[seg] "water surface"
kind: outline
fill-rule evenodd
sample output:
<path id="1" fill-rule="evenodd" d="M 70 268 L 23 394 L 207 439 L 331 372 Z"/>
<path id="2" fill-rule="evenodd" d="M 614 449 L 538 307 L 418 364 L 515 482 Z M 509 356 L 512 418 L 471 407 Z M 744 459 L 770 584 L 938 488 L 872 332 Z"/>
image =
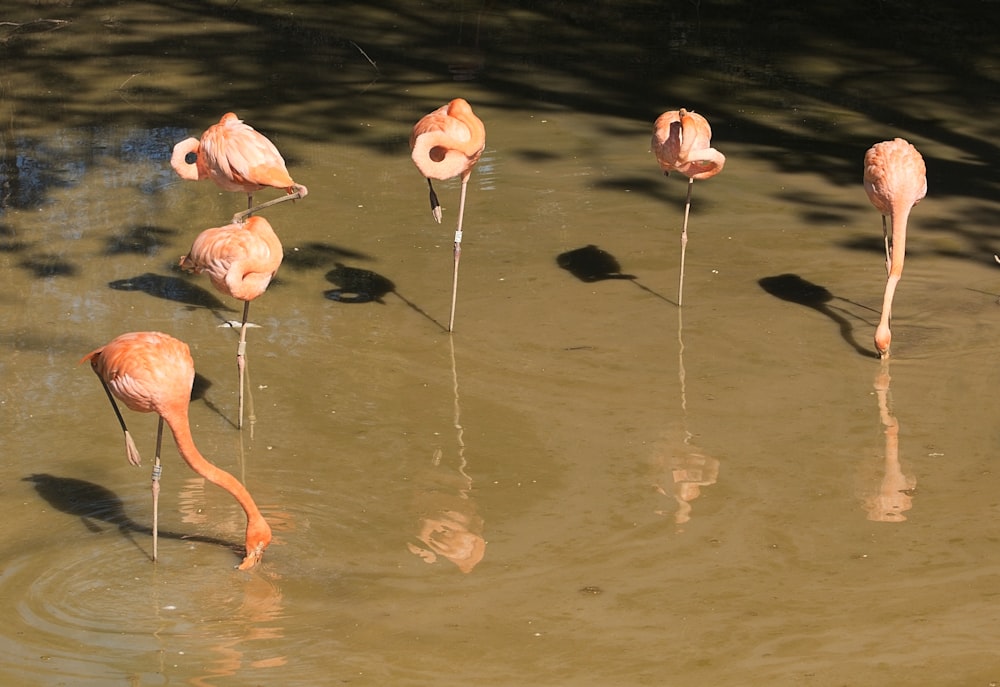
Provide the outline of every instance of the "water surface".
<path id="1" fill-rule="evenodd" d="M 996 99 L 998 57 L 992 13 L 883 4 L 874 18 L 846 9 L 807 16 L 795 4 L 601 3 L 583 10 L 556 3 L 474 4 L 181 3 L 37 3 L 9 13 L 3 28 L 0 338 L 3 555 L 0 677 L 16 684 L 370 685 L 991 684 L 997 681 L 996 437 L 994 342 L 998 334 Z M 276 283 L 251 307 L 249 426 L 235 430 L 235 352 L 240 305 L 174 266 L 200 230 L 225 223 L 246 201 L 211 184 L 179 181 L 167 164 L 173 143 L 202 131 L 231 109 L 274 140 L 310 196 L 267 211 L 286 252 Z M 151 564 L 149 473 L 126 464 L 117 423 L 82 356 L 123 331 L 162 330 L 190 343 L 200 377 L 191 409 L 194 437 L 204 454 L 245 481 L 276 533 L 261 567 L 234 571 L 245 518 L 231 497 L 198 479 L 167 448 L 161 498 L 161 561 Z M 406 144 L 415 119 L 456 96 L 467 97 L 487 126 L 487 148 L 470 182 L 455 333 L 446 334 L 458 182 L 438 185 L 446 221 L 435 225 Z M 912 213 L 905 273 L 894 304 L 892 360 L 880 364 L 871 345 L 885 279 L 880 218 L 861 190 L 861 158 L 872 143 L 899 135 L 915 143 L 927 161 L 930 194 Z M 648 147 L 653 119 L 681 106 L 704 113 L 728 162 L 722 175 L 694 185 L 683 312 L 675 305 L 685 179 L 662 176 Z M 151 456 L 156 418 L 129 416 L 143 454 Z"/>

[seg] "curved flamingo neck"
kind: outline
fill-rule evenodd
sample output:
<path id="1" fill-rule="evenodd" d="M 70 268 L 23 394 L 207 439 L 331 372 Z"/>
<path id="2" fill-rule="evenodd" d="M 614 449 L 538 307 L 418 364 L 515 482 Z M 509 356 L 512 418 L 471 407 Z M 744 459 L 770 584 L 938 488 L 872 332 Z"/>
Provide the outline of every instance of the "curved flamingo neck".
<path id="1" fill-rule="evenodd" d="M 881 357 L 888 355 L 891 338 L 890 322 L 894 293 L 901 277 L 905 259 L 906 233 L 908 218 L 912 205 L 901 202 L 895 205 L 890 216 L 892 228 L 891 256 L 879 324 L 876 329 L 875 339 L 876 347 Z"/>
<path id="2" fill-rule="evenodd" d="M 891 223 L 891 260 L 889 274 L 900 275 L 903 269 L 905 255 L 906 233 L 909 215 L 912 208 L 911 204 L 901 202 L 894 206 L 890 215 Z"/>
<path id="3" fill-rule="evenodd" d="M 249 523 L 263 518 L 249 491 L 233 475 L 211 463 L 199 451 L 194 443 L 190 428 L 187 407 L 176 409 L 170 409 L 161 414 L 172 431 L 179 453 L 192 470 L 209 481 L 230 493 L 245 511 Z"/>

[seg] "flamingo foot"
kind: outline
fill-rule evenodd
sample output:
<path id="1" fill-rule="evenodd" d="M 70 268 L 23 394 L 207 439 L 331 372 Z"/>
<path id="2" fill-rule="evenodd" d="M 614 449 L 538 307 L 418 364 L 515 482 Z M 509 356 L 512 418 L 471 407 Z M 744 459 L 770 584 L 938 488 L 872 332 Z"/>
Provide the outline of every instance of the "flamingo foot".
<path id="1" fill-rule="evenodd" d="M 429 198 L 433 220 L 434 219 L 439 225 L 442 221 L 442 208 L 440 203 L 431 183 L 430 179 L 428 179 L 429 193 Z"/>
<path id="2" fill-rule="evenodd" d="M 141 466 L 141 457 L 133 439 L 129 431 L 125 430 L 126 453 L 129 463 L 134 466 Z"/>

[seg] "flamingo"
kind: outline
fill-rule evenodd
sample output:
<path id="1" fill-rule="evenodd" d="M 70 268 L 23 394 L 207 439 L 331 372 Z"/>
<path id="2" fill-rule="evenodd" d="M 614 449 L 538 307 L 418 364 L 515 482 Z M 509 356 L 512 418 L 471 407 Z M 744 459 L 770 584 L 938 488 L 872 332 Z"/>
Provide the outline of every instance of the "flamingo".
<path id="1" fill-rule="evenodd" d="M 413 128 L 410 140 L 412 160 L 428 183 L 432 216 L 439 224 L 442 219 L 442 210 L 432 184 L 432 179 L 444 181 L 457 176 L 461 176 L 461 196 L 454 242 L 453 292 L 448 331 L 453 331 L 457 295 L 458 271 L 461 252 L 462 231 L 467 185 L 473 168 L 478 161 L 485 147 L 485 127 L 466 100 L 459 98 L 452 100 L 446 105 L 422 117 Z"/>
<path id="2" fill-rule="evenodd" d="M 272 537 L 270 528 L 247 489 L 231 474 L 212 464 L 198 451 L 191 434 L 188 412 L 195 371 L 189 348 L 184 342 L 159 332 L 134 332 L 121 335 L 110 342 L 86 355 L 80 362 L 88 361 L 102 383 L 125 434 L 127 458 L 134 465 L 139 465 L 140 457 L 116 403 L 115 397 L 135 412 L 156 412 L 159 416 L 157 459 L 163 422 L 170 428 L 181 456 L 196 473 L 229 492 L 246 512 L 245 557 L 238 568 L 245 571 L 259 563 Z M 154 562 L 156 558 L 156 507 L 158 492 L 158 475 L 154 469 L 153 493 L 154 505 Z"/>
<path id="3" fill-rule="evenodd" d="M 722 153 L 711 147 L 711 127 L 703 115 L 683 109 L 665 112 L 655 121 L 652 139 L 652 149 L 665 175 L 674 170 L 689 178 L 681 238 L 681 252 L 678 297 L 678 306 L 682 306 L 682 300 L 688 219 L 690 210 L 693 181 L 711 178 L 722 171 L 726 158 Z"/>
<path id="4" fill-rule="evenodd" d="M 219 123 L 208 128 L 199 139 L 189 138 L 175 144 L 171 159 L 171 166 L 182 179 L 196 181 L 210 177 L 222 190 L 247 193 L 248 199 L 247 211 L 235 215 L 234 221 L 238 221 L 263 208 L 282 201 L 304 198 L 308 192 L 307 187 L 293 181 L 286 168 L 284 159 L 271 141 L 238 118 L 235 113 L 229 112 L 222 116 Z M 253 207 L 253 193 L 266 187 L 283 188 L 290 194 L 257 207 Z"/>
<path id="5" fill-rule="evenodd" d="M 224 226 L 207 229 L 197 236 L 187 255 L 180 257 L 179 267 L 187 271 L 197 273 L 207 272 L 214 287 L 221 292 L 244 302 L 237 356 L 239 379 L 238 405 L 239 409 L 238 427 L 242 427 L 243 421 L 246 336 L 250 303 L 265 292 L 283 259 L 282 246 L 270 223 L 261 216 L 251 216 L 244 222 L 235 222 Z"/>
<path id="6" fill-rule="evenodd" d="M 907 223 L 912 207 L 925 197 L 927 190 L 926 168 L 923 158 L 914 146 L 904 139 L 898 137 L 890 141 L 886 141 L 875 144 L 866 152 L 864 160 L 864 188 L 871 203 L 882 215 L 886 261 L 887 277 L 880 320 L 875 332 L 874 343 L 881 359 L 888 357 L 891 338 L 890 323 L 891 309 L 895 290 L 901 277 L 905 256 L 905 247 Z M 891 221 L 891 236 L 886 224 L 887 215 Z"/>

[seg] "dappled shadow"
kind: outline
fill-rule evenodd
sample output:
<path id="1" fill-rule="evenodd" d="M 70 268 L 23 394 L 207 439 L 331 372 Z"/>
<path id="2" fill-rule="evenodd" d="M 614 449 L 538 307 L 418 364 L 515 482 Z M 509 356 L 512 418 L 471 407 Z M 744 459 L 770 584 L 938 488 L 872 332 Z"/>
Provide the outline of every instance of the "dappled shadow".
<path id="1" fill-rule="evenodd" d="M 13 253 L 22 252 L 28 248 L 30 244 L 20 239 L 16 231 L 11 227 L 4 225 L 0 225 L 0 252 L 7 253 Z"/>
<path id="2" fill-rule="evenodd" d="M 601 0 L 582 8 L 562 0 L 513 0 L 507 3 L 437 3 L 430 7 L 394 0 L 376 5 L 360 2 L 299 4 L 294 13 L 281 6 L 170 0 L 152 5 L 116 5 L 115 12 L 87 3 L 26 4 L 10 8 L 0 54 L 12 68 L 3 94 L 15 116 L 0 119 L 0 209 L 42 207 L 54 189 L 77 182 L 95 160 L 160 162 L 161 172 L 135 182 L 145 193 L 157 193 L 172 175 L 166 164 L 173 142 L 200 133 L 231 107 L 274 140 L 328 141 L 340 137 L 369 154 L 395 158 L 405 155 L 409 128 L 417 117 L 438 106 L 409 87 L 418 83 L 477 81 L 477 111 L 574 112 L 608 117 L 594 134 L 642 151 L 656 114 L 685 105 L 709 116 L 719 150 L 738 143 L 779 172 L 818 175 L 832 187 L 858 187 L 856 207 L 827 196 L 786 195 L 777 184 L 761 193 L 795 208 L 803 222 L 834 226 L 862 206 L 861 159 L 872 142 L 900 134 L 951 152 L 946 156 L 926 154 L 931 194 L 968 198 L 970 215 L 990 216 L 999 190 L 995 176 L 983 172 L 1000 164 L 1000 143 L 979 133 L 978 120 L 991 120 L 998 75 L 988 67 L 999 58 L 1000 13 L 985 11 L 989 3 L 946 4 L 906 0 L 875 4 L 858 0 L 832 5 L 776 0 L 766 3 L 736 0 L 715 3 Z M 657 195 L 665 194 L 651 157 L 648 171 L 609 172 L 598 185 Z M 958 222 L 929 228 L 961 238 L 971 254 L 999 237 L 966 235 Z M 927 95 L 926 108 L 904 109 L 885 93 Z M 556 158 L 549 150 L 515 149 L 511 153 L 541 164 Z M 135 136 L 108 142 L 101 137 L 110 120 L 118 129 L 134 128 Z M 190 79 L 159 76 L 199 74 L 224 87 L 190 87 Z M 111 84 L 89 78 L 97 65 L 122 77 Z M 958 122 L 952 102 L 977 116 Z M 75 131 L 93 142 L 67 149 Z M 47 139 L 55 115 L 65 136 Z M 792 124 L 770 112 L 802 112 Z M 143 245 L 125 241 L 117 250 L 140 251 Z M 852 121 L 860 115 L 871 122 L 860 128 Z M 292 267 L 310 265 L 289 255 Z M 245 49 L 232 51 L 234 34 Z M 34 269 L 39 276 L 51 276 L 54 270 Z M 803 67 L 826 58 L 821 68 Z"/>
<path id="3" fill-rule="evenodd" d="M 757 283 L 769 294 L 783 300 L 805 306 L 823 314 L 833 320 L 838 325 L 842 338 L 863 356 L 879 358 L 878 354 L 873 347 L 863 346 L 856 340 L 851 318 L 872 327 L 864 318 L 851 311 L 832 304 L 836 299 L 860 309 L 869 309 L 854 302 L 834 296 L 829 290 L 822 286 L 808 281 L 795 274 L 783 274 L 781 275 L 761 278 Z"/>
<path id="4" fill-rule="evenodd" d="M 176 235 L 178 231 L 155 226 L 143 225 L 133 227 L 120 234 L 116 234 L 110 237 L 106 241 L 105 255 L 111 256 L 126 254 L 133 254 L 153 256 L 166 244 L 165 239 Z"/>
<path id="5" fill-rule="evenodd" d="M 30 272 L 36 277 L 40 278 L 59 277 L 68 277 L 75 276 L 78 271 L 76 266 L 59 255 L 47 253 L 39 253 L 19 261 L 18 266 Z"/>

